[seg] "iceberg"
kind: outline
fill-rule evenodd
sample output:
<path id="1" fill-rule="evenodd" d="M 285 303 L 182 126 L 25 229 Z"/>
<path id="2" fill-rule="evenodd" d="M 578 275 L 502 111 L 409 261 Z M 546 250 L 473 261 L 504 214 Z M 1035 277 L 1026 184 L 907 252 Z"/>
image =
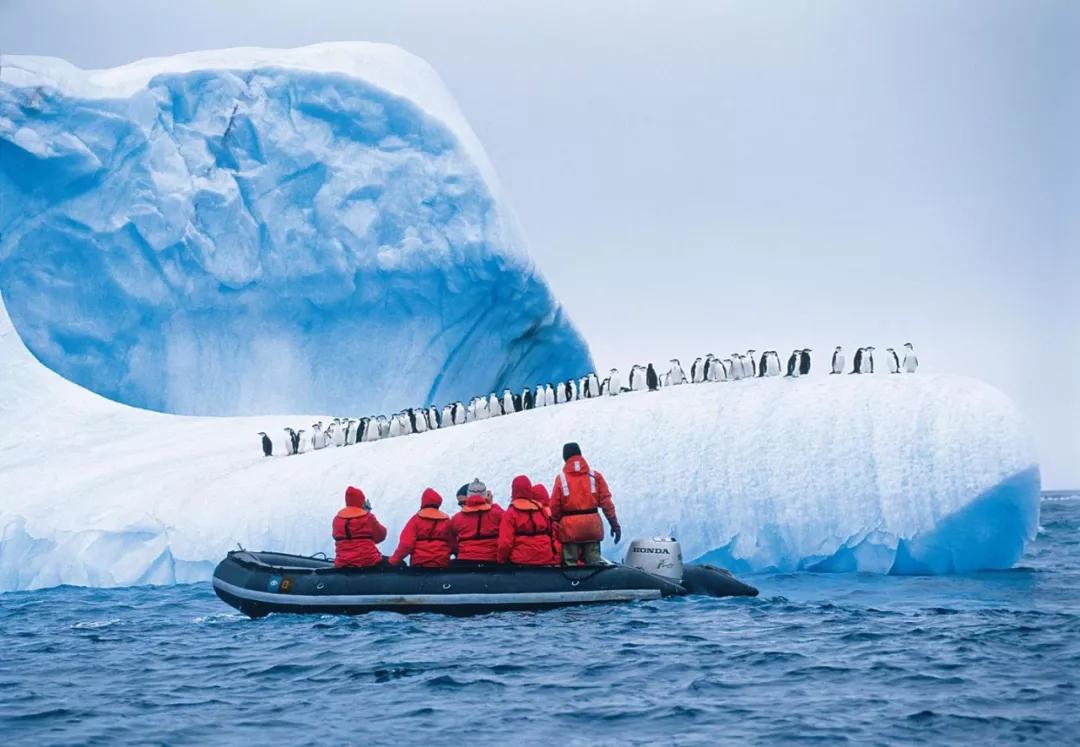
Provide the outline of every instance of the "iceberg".
<path id="1" fill-rule="evenodd" d="M 429 484 L 451 501 L 457 485 L 480 475 L 504 501 L 513 476 L 521 472 L 550 485 L 559 467 L 562 442 L 575 439 L 612 488 L 626 538 L 672 532 L 688 557 L 721 562 L 737 572 L 800 570 L 932 574 L 1010 568 L 1038 528 L 1040 473 L 1023 422 L 1006 396 L 973 379 L 940 374 L 839 376 L 818 375 L 683 386 L 577 401 L 425 433 L 290 456 L 263 458 L 256 432 L 278 433 L 303 417 L 257 416 L 223 418 L 169 415 L 117 404 L 64 379 L 39 363 L 24 346 L 0 298 L 0 592 L 65 584 L 103 586 L 207 580 L 216 562 L 238 544 L 253 549 L 332 553 L 330 526 L 347 484 L 361 485 L 390 532 L 386 553 Z M 618 559 L 622 548 L 607 542 L 603 550 Z"/>
<path id="2" fill-rule="evenodd" d="M 3 56 L 0 102 L 0 282 L 12 318 L 34 356 L 69 380 L 118 402 L 179 415 L 228 415 L 328 411 L 361 415 L 464 399 L 476 394 L 583 375 L 593 368 L 589 350 L 528 256 L 515 218 L 476 137 L 438 76 L 426 63 L 392 45 L 336 42 L 291 50 L 240 48 L 149 59 L 107 70 L 82 70 L 56 58 Z"/>

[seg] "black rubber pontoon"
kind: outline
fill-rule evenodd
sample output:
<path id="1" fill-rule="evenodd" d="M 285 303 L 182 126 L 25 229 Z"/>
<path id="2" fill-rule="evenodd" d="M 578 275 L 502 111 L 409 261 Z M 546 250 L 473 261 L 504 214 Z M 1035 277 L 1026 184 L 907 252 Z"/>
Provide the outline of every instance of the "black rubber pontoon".
<path id="1" fill-rule="evenodd" d="M 357 614 L 371 611 L 432 612 L 461 615 L 504 610 L 538 610 L 572 605 L 631 601 L 692 594 L 715 596 L 756 596 L 758 590 L 735 579 L 727 572 L 711 566 L 685 566 L 683 584 L 618 564 L 578 568 L 487 565 L 458 566 L 442 569 L 379 566 L 368 568 L 336 568 L 327 560 L 281 553 L 232 551 L 216 568 L 212 579 L 215 591 L 222 600 L 251 617 L 262 617 L 272 612 L 334 614 Z"/>

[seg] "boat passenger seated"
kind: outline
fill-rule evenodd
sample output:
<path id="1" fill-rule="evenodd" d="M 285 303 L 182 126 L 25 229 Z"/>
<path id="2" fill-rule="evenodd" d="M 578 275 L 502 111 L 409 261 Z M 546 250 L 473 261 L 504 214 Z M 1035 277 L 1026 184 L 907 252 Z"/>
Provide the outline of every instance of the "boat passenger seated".
<path id="1" fill-rule="evenodd" d="M 524 475 L 513 478 L 511 493 L 512 499 L 502 518 L 498 543 L 498 562 L 522 565 L 555 565 L 559 562 L 555 550 L 551 521 L 543 507 L 534 496 L 533 483 Z"/>
<path id="2" fill-rule="evenodd" d="M 454 540 L 448 515 L 439 510 L 443 500 L 440 494 L 428 487 L 422 495 L 421 508 L 406 524 L 401 533 L 398 546 L 389 560 L 391 565 L 401 565 L 406 557 L 410 557 L 410 565 L 416 567 L 429 567 L 440 568 L 449 566 L 451 553 L 454 549 Z"/>
<path id="3" fill-rule="evenodd" d="M 495 563 L 497 559 L 497 549 L 503 510 L 489 502 L 483 493 L 473 493 L 468 495 L 460 511 L 451 520 L 450 524 L 456 544 L 456 557 L 458 561 Z"/>
<path id="4" fill-rule="evenodd" d="M 371 511 L 371 505 L 359 488 L 348 486 L 345 491 L 345 507 L 338 512 L 333 521 L 332 531 L 335 542 L 335 558 L 334 563 L 336 567 L 366 567 L 379 564 L 382 560 L 382 556 L 376 545 L 386 539 L 387 531 L 379 522 Z"/>

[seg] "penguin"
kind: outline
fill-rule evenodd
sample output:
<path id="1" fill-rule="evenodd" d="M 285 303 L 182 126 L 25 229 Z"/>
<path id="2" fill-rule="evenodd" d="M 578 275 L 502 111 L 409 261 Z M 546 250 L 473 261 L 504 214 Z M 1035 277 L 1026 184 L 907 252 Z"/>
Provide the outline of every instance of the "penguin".
<path id="1" fill-rule="evenodd" d="M 746 358 L 748 361 L 750 367 L 748 372 L 746 372 L 748 378 L 756 378 L 758 374 L 758 369 L 756 355 L 756 350 L 752 349 L 749 349 L 746 354 Z"/>
<path id="2" fill-rule="evenodd" d="M 629 376 L 630 387 L 631 391 L 636 391 L 641 384 L 639 380 L 641 377 L 638 364 L 634 364 L 631 368 Z"/>
<path id="3" fill-rule="evenodd" d="M 802 349 L 801 353 L 799 367 L 799 374 L 802 376 L 809 375 L 811 368 L 811 355 L 812 349 Z"/>
<path id="4" fill-rule="evenodd" d="M 356 428 L 355 443 L 359 444 L 364 442 L 367 440 L 370 418 L 366 416 L 360 418 Z"/>
<path id="5" fill-rule="evenodd" d="M 454 405 L 444 405 L 441 412 L 440 424 L 440 428 L 452 427 L 457 424 L 454 419 Z"/>
<path id="6" fill-rule="evenodd" d="M 514 400 L 513 394 L 509 388 L 505 388 L 502 394 L 501 402 L 503 414 L 511 414 L 517 411 Z"/>
<path id="7" fill-rule="evenodd" d="M 671 371 L 666 372 L 662 378 L 662 386 L 666 388 L 671 386 Z"/>
<path id="8" fill-rule="evenodd" d="M 868 346 L 865 351 L 864 355 L 865 361 L 865 365 L 869 367 L 867 372 L 871 374 L 875 373 L 875 366 L 873 352 L 877 349 L 873 346 Z"/>
<path id="9" fill-rule="evenodd" d="M 686 382 L 686 378 L 684 370 L 682 369 L 680 361 L 677 359 L 671 359 L 671 368 L 669 369 L 670 385 L 680 385 Z"/>
<path id="10" fill-rule="evenodd" d="M 703 368 L 703 380 L 706 382 L 710 382 L 714 380 L 715 373 L 714 366 L 714 357 L 711 353 L 706 355 Z"/>
<path id="11" fill-rule="evenodd" d="M 836 346 L 833 353 L 831 361 L 831 368 L 830 375 L 842 374 L 845 366 L 845 357 L 841 346 Z"/>
<path id="12" fill-rule="evenodd" d="M 273 453 L 273 445 L 271 440 L 265 432 L 258 432 L 261 437 L 261 442 L 264 457 L 270 457 Z"/>
<path id="13" fill-rule="evenodd" d="M 294 442 L 295 446 L 295 451 L 297 454 L 304 453 L 306 441 L 302 437 L 305 432 L 305 429 L 299 429 L 296 433 Z"/>
<path id="14" fill-rule="evenodd" d="M 563 404 L 567 401 L 565 388 L 561 382 L 554 385 L 553 392 L 556 404 Z"/>
<path id="15" fill-rule="evenodd" d="M 857 349 L 853 359 L 853 368 L 850 374 L 862 374 L 863 360 L 865 349 L 866 348 L 860 347 Z"/>
<path id="16" fill-rule="evenodd" d="M 729 359 L 731 361 L 730 370 L 732 380 L 741 380 L 744 376 L 745 369 L 743 363 L 743 356 L 738 353 L 732 353 Z"/>
<path id="17" fill-rule="evenodd" d="M 730 358 L 726 358 L 721 361 L 722 380 L 726 382 L 734 379 L 734 363 Z"/>
<path id="18" fill-rule="evenodd" d="M 556 398 L 554 389 L 551 383 L 548 383 L 545 388 L 546 403 L 549 405 L 559 404 Z"/>
<path id="19" fill-rule="evenodd" d="M 608 394 L 610 390 L 610 378 L 605 378 L 601 383 L 599 391 L 601 396 L 604 396 Z"/>
<path id="20" fill-rule="evenodd" d="M 504 414 L 498 395 L 494 392 L 491 392 L 488 398 L 488 406 L 489 416 L 492 417 L 500 416 Z"/>
<path id="21" fill-rule="evenodd" d="M 535 390 L 534 399 L 534 406 L 538 408 L 547 406 L 548 402 L 547 401 L 546 391 L 543 385 L 538 385 Z"/>
<path id="22" fill-rule="evenodd" d="M 691 383 L 701 383 L 703 380 L 703 362 L 701 357 L 697 357 L 691 365 Z"/>
<path id="23" fill-rule="evenodd" d="M 286 455 L 291 455 L 295 454 L 295 449 L 294 442 L 295 432 L 292 428 L 286 427 L 283 429 L 286 434 L 286 441 L 285 443 Z"/>
<path id="24" fill-rule="evenodd" d="M 591 372 L 588 377 L 587 382 L 590 392 L 589 396 L 594 398 L 600 396 L 601 390 L 600 382 L 598 376 L 595 372 Z"/>
<path id="25" fill-rule="evenodd" d="M 566 398 L 568 402 L 578 400 L 578 394 L 577 383 L 575 379 L 571 378 L 566 381 L 564 385 L 566 390 Z"/>
<path id="26" fill-rule="evenodd" d="M 512 394 L 512 402 L 515 413 L 520 412 L 523 410 L 522 396 L 518 394 Z"/>
<path id="27" fill-rule="evenodd" d="M 521 396 L 522 406 L 524 410 L 530 410 L 534 408 L 534 399 L 531 387 L 523 390 Z"/>
<path id="28" fill-rule="evenodd" d="M 608 396 L 615 396 L 619 394 L 621 390 L 621 378 L 617 368 L 612 368 L 609 373 L 608 382 Z"/>
<path id="29" fill-rule="evenodd" d="M 378 429 L 378 439 L 375 440 L 386 438 L 389 436 L 390 422 L 386 416 L 381 415 L 377 417 Z"/>
<path id="30" fill-rule="evenodd" d="M 903 373 L 914 373 L 917 371 L 919 363 L 917 356 L 914 351 L 912 343 L 908 342 L 904 344 L 905 351 L 902 366 Z"/>
<path id="31" fill-rule="evenodd" d="M 648 391 L 657 391 L 659 387 L 659 380 L 655 370 L 653 364 L 649 363 L 646 370 L 646 382 Z"/>
<path id="32" fill-rule="evenodd" d="M 773 350 L 770 355 L 769 362 L 769 371 L 768 375 L 773 376 L 780 376 L 782 372 L 781 362 L 777 351 Z"/>
<path id="33" fill-rule="evenodd" d="M 423 408 L 416 408 L 415 410 L 411 411 L 413 415 L 412 420 L 414 433 L 423 433 L 427 431 L 428 427 L 426 415 L 426 410 Z"/>
<path id="34" fill-rule="evenodd" d="M 890 374 L 897 374 L 901 373 L 901 365 L 899 357 L 893 348 L 886 348 L 888 370 Z"/>
<path id="35" fill-rule="evenodd" d="M 770 351 L 764 351 L 760 357 L 760 361 L 757 365 L 757 378 L 766 377 L 768 370 L 768 360 Z"/>
<path id="36" fill-rule="evenodd" d="M 326 436 L 322 430 L 321 421 L 312 425 L 312 435 L 311 440 L 313 450 L 320 450 L 326 447 Z"/>
<path id="37" fill-rule="evenodd" d="M 800 365 L 801 351 L 797 349 L 791 353 L 788 361 L 786 377 L 799 377 Z"/>

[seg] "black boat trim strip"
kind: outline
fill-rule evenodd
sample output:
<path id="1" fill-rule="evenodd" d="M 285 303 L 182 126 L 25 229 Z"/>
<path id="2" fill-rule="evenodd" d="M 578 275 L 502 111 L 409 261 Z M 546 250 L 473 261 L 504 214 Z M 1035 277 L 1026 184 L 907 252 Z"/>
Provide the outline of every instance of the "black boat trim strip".
<path id="1" fill-rule="evenodd" d="M 661 593 L 660 589 L 617 589 L 556 592 L 520 592 L 485 594 L 479 593 L 447 594 L 421 594 L 407 595 L 389 594 L 349 595 L 303 595 L 286 593 L 257 591 L 235 585 L 214 577 L 213 586 L 241 599 L 279 605 L 320 607 L 337 605 L 354 607 L 399 605 L 404 607 L 435 606 L 542 604 L 573 602 L 615 602 L 660 599 Z"/>

